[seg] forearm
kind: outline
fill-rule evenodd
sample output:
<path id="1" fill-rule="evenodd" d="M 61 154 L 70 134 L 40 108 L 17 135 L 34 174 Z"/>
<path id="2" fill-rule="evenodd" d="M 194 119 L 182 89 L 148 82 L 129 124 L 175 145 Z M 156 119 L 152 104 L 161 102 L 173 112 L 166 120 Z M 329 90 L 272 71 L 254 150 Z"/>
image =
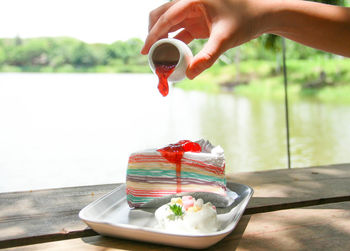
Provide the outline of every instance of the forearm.
<path id="1" fill-rule="evenodd" d="M 269 33 L 279 35 L 314 48 L 345 56 L 350 57 L 350 8 L 329 5 L 306 1 L 296 0 L 287 0 L 283 1 L 275 0 L 266 5 L 266 14 L 263 18 L 263 33 Z"/>

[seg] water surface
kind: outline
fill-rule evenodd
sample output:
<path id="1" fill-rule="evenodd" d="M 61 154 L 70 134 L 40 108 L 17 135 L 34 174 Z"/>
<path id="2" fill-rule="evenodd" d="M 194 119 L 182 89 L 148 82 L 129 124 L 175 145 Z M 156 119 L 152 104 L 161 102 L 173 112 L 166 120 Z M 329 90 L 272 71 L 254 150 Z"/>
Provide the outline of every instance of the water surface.
<path id="1" fill-rule="evenodd" d="M 284 111 L 283 102 L 264 100 L 254 100 L 229 94 L 208 94 L 194 91 L 186 92 L 177 88 L 170 88 L 169 95 L 164 98 L 157 91 L 157 77 L 149 74 L 0 74 L 0 192 L 120 182 L 124 182 L 128 157 L 131 152 L 149 148 L 158 147 L 184 139 L 196 140 L 204 138 L 224 148 L 227 162 L 227 172 L 235 172 L 287 168 Z M 291 131 L 292 163 L 294 167 L 350 162 L 348 147 L 350 140 L 350 133 L 348 124 L 350 120 L 350 106 L 329 105 L 308 101 L 291 104 Z"/>

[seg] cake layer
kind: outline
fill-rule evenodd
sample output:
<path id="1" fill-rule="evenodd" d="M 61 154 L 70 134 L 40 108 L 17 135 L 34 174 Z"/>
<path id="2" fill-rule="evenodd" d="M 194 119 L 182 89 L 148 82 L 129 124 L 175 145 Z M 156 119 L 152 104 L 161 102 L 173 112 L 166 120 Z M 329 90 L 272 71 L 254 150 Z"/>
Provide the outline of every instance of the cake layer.
<path id="1" fill-rule="evenodd" d="M 179 193 L 204 192 L 216 193 L 222 195 L 226 195 L 225 162 L 222 148 L 218 147 L 214 147 L 207 141 L 202 140 L 192 143 L 196 151 L 201 150 L 201 152 L 185 152 L 184 150 L 188 145 L 184 147 L 180 144 L 173 144 L 161 149 L 153 149 L 131 154 L 129 161 L 127 173 L 127 201 L 131 207 L 139 207 L 153 199 L 163 196 Z M 190 141 L 179 141 L 186 144 Z"/>
<path id="2" fill-rule="evenodd" d="M 161 170 L 165 171 L 168 170 L 172 170 L 172 171 L 176 170 L 176 165 L 171 163 L 165 163 L 153 162 L 151 163 L 130 163 L 128 166 L 128 171 L 131 170 L 144 170 L 145 172 L 155 170 Z M 215 167 L 211 166 L 211 167 L 206 166 L 200 167 L 197 165 L 183 164 L 183 162 L 181 162 L 181 172 L 189 172 L 187 173 L 193 172 L 204 175 L 211 176 L 220 177 L 224 178 L 226 176 L 225 175 L 224 171 L 220 170 L 215 170 Z"/>
<path id="3" fill-rule="evenodd" d="M 176 194 L 177 187 L 177 183 L 167 184 L 144 184 L 140 185 L 139 183 L 131 182 L 127 182 L 127 200 L 130 206 L 135 208 L 140 207 L 144 204 L 156 198 L 173 194 Z M 224 196 L 226 195 L 226 189 L 223 187 L 213 186 L 209 184 L 208 185 L 192 184 L 185 185 L 181 185 L 183 194 L 196 192 L 206 192 L 215 193 Z M 130 187 L 138 187 L 138 189 L 133 189 Z"/>
<path id="4" fill-rule="evenodd" d="M 131 180 L 141 182 L 149 182 L 153 181 L 158 182 L 166 181 L 167 178 L 171 179 L 176 178 L 176 170 L 154 169 L 129 169 L 127 172 L 127 180 Z M 216 182 L 220 185 L 225 183 L 225 179 L 224 175 L 221 176 L 207 175 L 200 172 L 196 173 L 188 171 L 182 169 L 181 174 L 181 178 L 183 183 L 187 179 L 203 180 L 203 182 Z"/>

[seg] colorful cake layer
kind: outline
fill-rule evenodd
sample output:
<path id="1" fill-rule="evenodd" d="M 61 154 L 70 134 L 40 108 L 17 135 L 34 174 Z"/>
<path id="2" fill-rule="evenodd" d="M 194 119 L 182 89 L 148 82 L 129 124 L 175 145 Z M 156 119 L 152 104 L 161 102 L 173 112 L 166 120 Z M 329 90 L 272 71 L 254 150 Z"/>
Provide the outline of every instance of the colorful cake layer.
<path id="1" fill-rule="evenodd" d="M 214 147 L 209 141 L 201 140 L 195 142 L 185 141 L 181 141 L 176 144 L 172 144 L 166 147 L 159 149 L 152 149 L 134 153 L 130 155 L 128 166 L 126 184 L 127 201 L 131 207 L 139 207 L 155 198 L 178 193 L 205 192 L 211 192 L 226 196 L 225 162 L 223 149 L 220 146 Z"/>

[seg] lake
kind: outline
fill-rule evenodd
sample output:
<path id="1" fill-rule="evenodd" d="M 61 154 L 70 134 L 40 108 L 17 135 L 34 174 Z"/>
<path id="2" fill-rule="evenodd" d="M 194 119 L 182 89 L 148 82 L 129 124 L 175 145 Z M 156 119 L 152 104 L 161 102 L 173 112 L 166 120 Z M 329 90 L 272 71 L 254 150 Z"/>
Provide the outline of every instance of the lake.
<path id="1" fill-rule="evenodd" d="M 0 192 L 18 191 L 71 186 L 76 186 L 120 182 L 124 182 L 129 153 L 148 148 L 159 147 L 185 139 L 196 140 L 202 138 L 210 140 L 213 144 L 222 146 L 225 151 L 227 172 L 232 173 L 237 172 L 287 168 L 286 142 L 284 106 L 284 101 L 256 100 L 231 94 L 210 94 L 193 91 L 184 91 L 178 88 L 171 88 L 167 97 L 162 97 L 157 90 L 157 78 L 150 74 L 34 74 L 2 73 L 0 79 Z M 311 100 L 290 103 L 292 168 L 350 162 L 349 146 L 350 142 L 350 105 L 324 104 Z"/>

